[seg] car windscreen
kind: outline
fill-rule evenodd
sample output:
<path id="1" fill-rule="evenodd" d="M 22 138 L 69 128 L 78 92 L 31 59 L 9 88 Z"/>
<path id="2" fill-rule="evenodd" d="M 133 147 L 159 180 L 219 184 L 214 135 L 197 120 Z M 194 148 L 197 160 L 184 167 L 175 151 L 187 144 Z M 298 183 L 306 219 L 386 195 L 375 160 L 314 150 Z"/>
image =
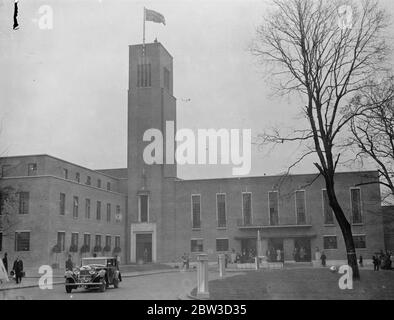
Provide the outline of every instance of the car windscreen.
<path id="1" fill-rule="evenodd" d="M 82 261 L 82 265 L 89 265 L 93 264 L 100 265 L 106 265 L 106 259 L 89 258 L 83 258 Z"/>

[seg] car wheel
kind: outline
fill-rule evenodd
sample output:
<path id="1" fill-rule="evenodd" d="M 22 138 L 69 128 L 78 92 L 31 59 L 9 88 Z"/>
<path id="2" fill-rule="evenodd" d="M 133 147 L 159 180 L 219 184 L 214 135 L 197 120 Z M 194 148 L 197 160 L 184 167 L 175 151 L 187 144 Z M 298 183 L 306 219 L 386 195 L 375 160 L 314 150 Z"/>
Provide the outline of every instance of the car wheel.
<path id="1" fill-rule="evenodd" d="M 103 280 L 102 278 L 100 288 L 100 292 L 105 292 L 106 288 L 107 288 L 107 284 L 104 278 Z"/>
<path id="2" fill-rule="evenodd" d="M 67 279 L 66 282 L 66 286 L 65 285 L 66 291 L 67 293 L 71 293 L 72 291 L 72 286 L 68 285 L 67 284 L 69 284 L 73 282 L 69 279 Z"/>
<path id="3" fill-rule="evenodd" d="M 113 282 L 114 288 L 118 288 L 119 286 L 119 278 L 118 280 L 117 278 L 113 280 Z"/>

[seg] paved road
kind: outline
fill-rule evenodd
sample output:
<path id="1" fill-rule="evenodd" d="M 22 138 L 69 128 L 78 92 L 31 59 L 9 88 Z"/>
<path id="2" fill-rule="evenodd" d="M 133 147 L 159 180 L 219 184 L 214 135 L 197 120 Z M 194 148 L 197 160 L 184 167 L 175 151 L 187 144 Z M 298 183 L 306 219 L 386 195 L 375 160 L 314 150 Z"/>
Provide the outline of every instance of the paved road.
<path id="1" fill-rule="evenodd" d="M 145 299 L 149 300 L 178 299 L 179 296 L 189 293 L 196 285 L 196 272 L 177 272 L 173 273 L 166 273 L 154 275 L 141 276 L 128 278 L 123 278 L 119 288 L 115 289 L 111 287 L 104 293 L 96 291 L 86 291 L 83 289 L 73 290 L 71 294 L 66 294 L 64 285 L 54 285 L 53 290 L 42 290 L 37 287 L 33 288 L 14 289 L 10 290 L 0 291 L 0 300 L 9 299 L 15 299 L 36 300 L 40 299 L 57 300 L 67 300 L 71 299 L 80 300 L 104 300 L 108 299 L 131 300 Z M 217 278 L 214 274 L 210 279 Z"/>

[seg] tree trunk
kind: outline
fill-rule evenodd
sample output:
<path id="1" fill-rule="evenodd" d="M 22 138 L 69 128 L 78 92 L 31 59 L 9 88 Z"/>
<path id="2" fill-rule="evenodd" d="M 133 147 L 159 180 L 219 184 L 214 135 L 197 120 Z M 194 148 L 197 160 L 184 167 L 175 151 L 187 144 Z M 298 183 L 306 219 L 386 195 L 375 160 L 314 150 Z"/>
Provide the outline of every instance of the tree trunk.
<path id="1" fill-rule="evenodd" d="M 329 198 L 330 205 L 334 213 L 342 232 L 345 243 L 346 248 L 348 265 L 352 268 L 353 274 L 353 279 L 356 280 L 360 279 L 360 277 L 357 258 L 350 224 L 347 219 L 337 199 L 334 188 L 334 179 L 326 179 L 327 194 Z"/>

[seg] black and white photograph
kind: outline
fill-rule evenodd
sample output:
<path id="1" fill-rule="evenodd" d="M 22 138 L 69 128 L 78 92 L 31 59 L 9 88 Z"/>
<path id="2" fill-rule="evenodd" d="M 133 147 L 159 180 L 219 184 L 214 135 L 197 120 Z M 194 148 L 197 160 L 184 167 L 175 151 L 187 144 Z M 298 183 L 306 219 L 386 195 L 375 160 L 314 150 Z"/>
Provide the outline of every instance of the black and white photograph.
<path id="1" fill-rule="evenodd" d="M 394 1 L 383 0 L 0 0 L 0 300 L 145 300 L 133 306 L 147 319 L 218 316 L 245 319 L 252 311 L 246 300 L 394 300 Z"/>

